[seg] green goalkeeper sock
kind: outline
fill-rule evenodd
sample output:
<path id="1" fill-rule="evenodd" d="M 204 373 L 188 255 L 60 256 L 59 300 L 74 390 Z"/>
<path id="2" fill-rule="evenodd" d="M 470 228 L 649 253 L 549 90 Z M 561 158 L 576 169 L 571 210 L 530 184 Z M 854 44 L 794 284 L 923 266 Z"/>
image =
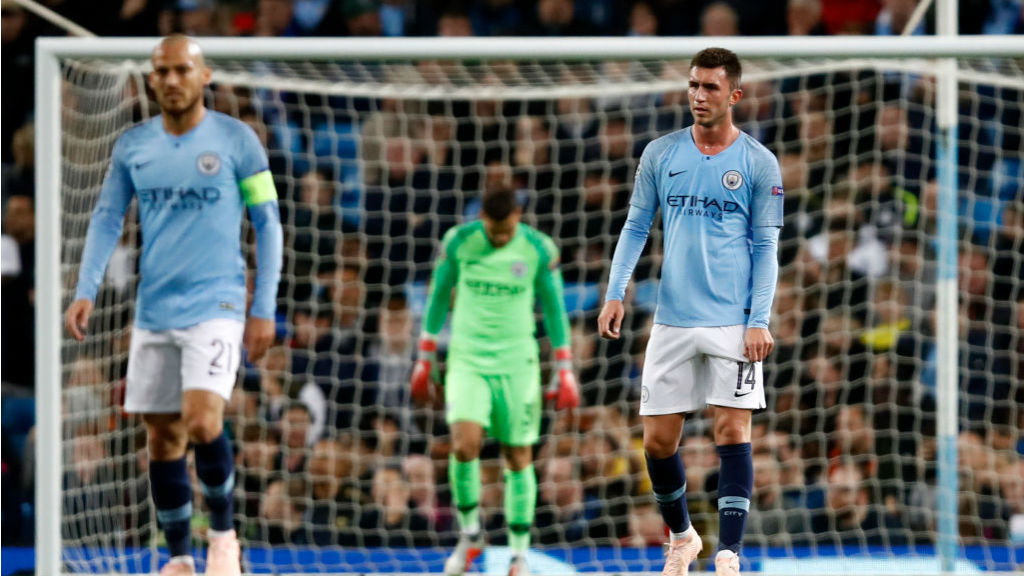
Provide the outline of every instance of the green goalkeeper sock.
<path id="1" fill-rule="evenodd" d="M 534 520 L 537 492 L 537 481 L 533 464 L 520 471 L 505 470 L 505 483 L 504 508 L 509 531 L 509 546 L 513 555 L 526 552 L 530 543 L 530 529 Z"/>
<path id="2" fill-rule="evenodd" d="M 476 534 L 480 532 L 479 505 L 481 486 L 480 463 L 479 458 L 466 462 L 459 462 L 454 455 L 449 455 L 449 480 L 453 493 L 454 502 L 456 507 L 458 524 L 463 534 Z"/>

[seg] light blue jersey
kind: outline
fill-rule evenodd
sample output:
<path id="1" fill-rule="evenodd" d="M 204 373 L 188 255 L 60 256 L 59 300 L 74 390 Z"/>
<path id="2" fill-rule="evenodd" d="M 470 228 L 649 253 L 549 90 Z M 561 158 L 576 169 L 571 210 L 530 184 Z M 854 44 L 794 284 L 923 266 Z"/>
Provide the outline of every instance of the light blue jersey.
<path id="1" fill-rule="evenodd" d="M 695 144 L 689 127 L 655 140 L 645 147 L 636 176 L 629 214 L 614 255 L 606 300 L 622 300 L 628 283 L 647 238 L 655 214 L 660 207 L 664 231 L 664 253 L 655 322 L 678 327 L 700 327 L 738 325 L 767 328 L 778 273 L 777 248 L 779 229 L 783 224 L 783 192 L 780 169 L 774 154 L 744 132 L 727 148 L 713 157 L 701 153 Z"/>
<path id="2" fill-rule="evenodd" d="M 75 299 L 94 300 L 110 257 L 120 235 L 124 215 L 133 196 L 137 198 L 142 236 L 140 275 L 135 320 L 136 326 L 153 331 L 185 328 L 216 317 L 244 320 L 246 312 L 246 265 L 241 252 L 241 229 L 243 210 L 247 203 L 257 238 L 257 274 L 251 316 L 273 319 L 282 257 L 282 235 L 276 199 L 265 150 L 250 126 L 223 114 L 208 110 L 199 125 L 179 137 L 166 132 L 160 115 L 128 130 L 115 143 L 109 168 L 88 231 Z"/>

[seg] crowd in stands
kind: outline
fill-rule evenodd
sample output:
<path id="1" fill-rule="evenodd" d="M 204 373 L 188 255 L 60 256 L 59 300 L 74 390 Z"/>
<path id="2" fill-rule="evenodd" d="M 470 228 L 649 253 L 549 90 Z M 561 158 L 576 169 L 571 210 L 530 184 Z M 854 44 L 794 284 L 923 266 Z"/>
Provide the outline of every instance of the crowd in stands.
<path id="1" fill-rule="evenodd" d="M 286 262 L 279 294 L 278 341 L 258 365 L 246 365 L 227 411 L 227 426 L 237 454 L 237 523 L 248 544 L 342 545 L 348 547 L 450 546 L 456 536 L 446 473 L 450 443 L 441 405 L 415 407 L 406 392 L 422 305 L 438 241 L 448 228 L 475 217 L 482 189 L 508 185 L 520 192 L 528 222 L 554 237 L 560 248 L 584 407 L 570 414 L 547 412 L 536 454 L 540 490 L 534 540 L 541 545 L 659 546 L 665 536 L 646 478 L 637 409 L 646 340 L 655 305 L 661 228 L 656 225 L 630 289 L 624 339 L 604 342 L 595 329 L 616 236 L 625 219 L 634 169 L 647 142 L 690 123 L 684 91 L 662 91 L 633 97 L 474 101 L 339 97 L 215 84 L 207 95 L 208 106 L 249 122 L 267 148 L 285 225 Z M 754 417 L 755 481 L 746 546 L 913 546 L 933 544 L 936 525 L 936 131 L 930 80 L 905 73 L 859 70 L 810 74 L 745 82 L 735 121 L 779 156 L 785 192 L 785 216 L 772 327 L 777 347 L 765 365 L 769 407 Z M 98 34 L 141 36 L 183 31 L 198 36 L 794 35 L 899 34 L 916 2 L 828 0 L 482 0 L 461 2 L 390 0 L 135 0 L 92 2 L 47 0 L 43 3 Z M 981 86 L 961 100 L 959 202 L 961 535 L 968 543 L 1024 542 L 1024 91 Z M 120 410 L 131 322 L 136 227 L 130 225 L 108 272 L 91 349 L 67 346 L 64 394 L 66 535 L 125 533 L 139 546 L 153 538 L 141 422 Z M 33 39 L 60 31 L 18 7 L 3 3 L 4 81 L 24 89 L 3 91 L 3 249 L 4 545 L 30 542 L 33 432 L 11 427 L 7 405 L 33 395 L 34 131 L 32 125 Z M 690 511 L 701 534 L 715 534 L 717 467 L 706 412 L 688 418 L 683 445 Z M 1021 0 L 961 0 L 961 33 L 1021 33 L 1024 20 Z M 485 448 L 483 516 L 490 543 L 505 541 L 497 446 Z M 656 78 L 685 79 L 685 63 L 651 63 Z M 931 16 L 914 33 L 932 33 Z"/>

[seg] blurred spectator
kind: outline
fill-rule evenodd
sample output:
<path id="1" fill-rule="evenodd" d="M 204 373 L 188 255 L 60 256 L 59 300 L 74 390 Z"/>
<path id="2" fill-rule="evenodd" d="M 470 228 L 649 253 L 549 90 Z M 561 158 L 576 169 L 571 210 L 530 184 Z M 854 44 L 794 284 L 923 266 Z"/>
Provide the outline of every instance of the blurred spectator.
<path id="1" fill-rule="evenodd" d="M 308 542 L 319 546 L 336 545 L 343 539 L 351 539 L 355 526 L 356 513 L 359 507 L 370 503 L 355 480 L 356 470 L 353 460 L 358 457 L 357 438 L 350 434 L 343 434 L 333 438 L 325 438 L 315 444 L 309 462 L 309 474 L 312 484 L 313 505 L 306 538 Z"/>
<path id="2" fill-rule="evenodd" d="M 461 9 L 457 6 L 451 6 L 442 12 L 438 20 L 437 29 L 437 35 L 443 37 L 466 37 L 474 35 L 472 24 L 468 13 Z"/>
<path id="3" fill-rule="evenodd" d="M 629 28 L 627 32 L 627 36 L 654 36 L 658 34 L 659 24 L 659 19 L 656 13 L 656 8 L 652 2 L 642 0 L 633 3 L 629 13 Z"/>
<path id="4" fill-rule="evenodd" d="M 271 545 L 301 543 L 304 526 L 304 515 L 307 508 L 309 487 L 305 479 L 298 474 L 284 479 L 275 480 L 271 482 L 262 496 L 260 504 L 258 531 L 250 537 Z"/>
<path id="5" fill-rule="evenodd" d="M 245 518 L 254 519 L 258 516 L 260 495 L 266 492 L 271 481 L 276 479 L 282 468 L 282 453 L 280 447 L 280 433 L 278 427 L 255 422 L 243 426 L 239 438 L 239 445 L 236 451 L 236 463 L 238 470 L 238 485 L 242 488 L 241 503 L 238 508 Z"/>
<path id="6" fill-rule="evenodd" d="M 397 292 L 390 296 L 381 307 L 378 338 L 370 347 L 369 357 L 379 364 L 379 374 L 376 396 L 378 405 L 394 408 L 406 408 L 408 403 L 408 380 L 415 354 L 415 341 L 413 337 L 413 318 L 405 294 Z"/>
<path id="7" fill-rule="evenodd" d="M 865 475 L 861 468 L 849 461 L 844 460 L 832 466 L 829 472 L 825 509 L 812 512 L 810 533 L 802 536 L 811 538 L 820 545 L 841 545 L 864 550 L 869 546 L 898 546 L 907 544 L 907 534 L 898 512 L 889 511 L 872 503 Z"/>
<path id="8" fill-rule="evenodd" d="M 701 24 L 700 31 L 700 36 L 735 36 L 739 35 L 739 16 L 735 10 L 726 2 L 715 2 L 706 6 L 702 11 L 700 15 L 700 20 Z"/>
<path id="9" fill-rule="evenodd" d="M 1024 25 L 1024 3 L 1020 0 L 988 0 L 988 9 L 982 30 L 983 34 L 1020 34 Z"/>
<path id="10" fill-rule="evenodd" d="M 289 473 L 297 473 L 304 470 L 310 452 L 310 448 L 318 439 L 315 435 L 312 424 L 312 417 L 308 407 L 301 402 L 293 401 L 283 410 L 280 423 L 282 442 L 282 456 L 283 470 Z"/>
<path id="11" fill-rule="evenodd" d="M 436 544 L 437 534 L 432 531 L 428 519 L 409 506 L 410 488 L 400 469 L 392 466 L 384 466 L 376 469 L 372 478 L 372 504 L 364 508 L 359 517 L 360 536 L 358 545 L 370 547 L 397 547 L 430 546 Z"/>
<path id="12" fill-rule="evenodd" d="M 789 0 L 787 4 L 787 26 L 788 34 L 794 36 L 824 35 L 826 31 L 822 19 L 822 0 Z"/>
<path id="13" fill-rule="evenodd" d="M 279 345 L 270 348 L 260 362 L 260 382 L 261 396 L 259 400 L 261 420 L 267 423 L 277 423 L 283 420 L 285 411 L 294 401 L 298 401 L 306 407 L 312 419 L 307 442 L 311 443 L 323 435 L 326 427 L 327 413 L 327 401 L 321 389 L 312 382 L 293 381 L 288 372 L 288 349 Z"/>
<path id="14" fill-rule="evenodd" d="M 343 15 L 346 31 L 349 36 L 359 37 L 382 36 L 381 6 L 374 0 L 343 0 Z M 391 22 L 392 26 L 388 35 L 400 35 L 404 29 L 400 26 L 394 26 L 395 22 Z M 404 15 L 398 22 L 404 25 Z M 388 5 L 393 7 L 397 4 L 388 3 Z"/>
<path id="15" fill-rule="evenodd" d="M 753 456 L 754 483 L 750 509 L 747 521 L 746 536 L 748 545 L 763 546 L 784 546 L 789 542 L 791 535 L 800 534 L 806 531 L 806 504 L 800 500 L 800 491 L 787 490 L 783 483 L 781 467 L 775 456 L 771 453 L 759 452 Z"/>
<path id="16" fill-rule="evenodd" d="M 524 30 L 525 35 L 536 36 L 594 36 L 595 32 L 589 22 L 580 16 L 578 12 L 583 10 L 574 0 L 538 0 L 531 21 Z"/>
<path id="17" fill-rule="evenodd" d="M 419 454 L 410 454 L 401 463 L 402 474 L 407 478 L 410 488 L 410 506 L 429 521 L 434 531 L 441 533 L 447 533 L 453 526 L 453 515 L 450 507 L 440 502 L 438 494 L 438 484 L 435 472 L 435 466 L 429 457 Z"/>
<path id="18" fill-rule="evenodd" d="M 622 546 L 640 548 L 648 548 L 662 545 L 665 537 L 665 524 L 656 506 L 650 502 L 641 502 L 633 505 L 629 515 L 629 536 L 622 540 Z"/>
<path id="19" fill-rule="evenodd" d="M 3 226 L 3 267 L 2 312 L 4 320 L 2 326 L 2 382 L 33 389 L 35 382 L 34 307 L 35 295 L 34 284 L 35 240 L 34 201 L 31 196 L 17 194 L 6 199 Z"/>
<path id="20" fill-rule="evenodd" d="M 301 30 L 294 17 L 295 0 L 258 0 L 256 15 L 255 35 L 267 37 L 286 37 L 299 35 Z"/>
<path id="21" fill-rule="evenodd" d="M 1024 198 L 1004 203 L 1002 211 L 1002 222 L 995 240 L 995 257 L 992 269 L 994 283 L 992 293 L 993 300 L 1004 302 L 1024 295 Z"/>
<path id="22" fill-rule="evenodd" d="M 570 543 L 578 543 L 587 537 L 587 520 L 584 513 L 583 487 L 579 479 L 579 470 L 572 457 L 556 456 L 546 461 L 540 486 L 535 523 L 540 537 L 536 540 L 541 544 Z"/>

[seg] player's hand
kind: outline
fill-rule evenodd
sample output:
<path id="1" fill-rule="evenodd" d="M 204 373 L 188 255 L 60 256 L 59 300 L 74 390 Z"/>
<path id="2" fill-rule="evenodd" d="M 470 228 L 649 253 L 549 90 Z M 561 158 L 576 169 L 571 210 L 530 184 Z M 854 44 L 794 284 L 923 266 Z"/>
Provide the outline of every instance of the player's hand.
<path id="1" fill-rule="evenodd" d="M 65 322 L 65 326 L 72 336 L 78 341 L 83 341 L 94 306 L 93 302 L 88 299 L 78 299 L 73 302 L 66 311 Z"/>
<path id="2" fill-rule="evenodd" d="M 249 317 L 246 324 L 244 338 L 244 344 L 247 354 L 248 362 L 255 363 L 259 361 L 273 342 L 275 333 L 275 320 L 253 317 Z"/>
<path id="3" fill-rule="evenodd" d="M 774 347 L 774 341 L 768 329 L 755 327 L 748 327 L 745 333 L 744 342 L 744 354 L 748 359 L 752 363 L 763 361 L 772 351 Z"/>
<path id="4" fill-rule="evenodd" d="M 600 336 L 604 338 L 614 340 L 620 338 L 620 330 L 624 315 L 624 307 L 621 300 L 609 300 L 604 305 L 598 319 L 598 327 Z"/>
<path id="5" fill-rule="evenodd" d="M 413 400 L 420 404 L 428 403 L 431 399 L 434 375 L 437 363 L 436 353 L 437 349 L 437 341 L 431 338 L 424 337 L 419 340 L 417 359 L 413 368 L 410 380 L 410 387 Z"/>
<path id="6" fill-rule="evenodd" d="M 557 378 L 548 389 L 545 394 L 545 400 L 556 400 L 556 409 L 560 410 L 576 408 L 579 404 L 579 388 L 572 364 L 572 355 L 569 348 L 560 348 L 555 351 Z"/>

